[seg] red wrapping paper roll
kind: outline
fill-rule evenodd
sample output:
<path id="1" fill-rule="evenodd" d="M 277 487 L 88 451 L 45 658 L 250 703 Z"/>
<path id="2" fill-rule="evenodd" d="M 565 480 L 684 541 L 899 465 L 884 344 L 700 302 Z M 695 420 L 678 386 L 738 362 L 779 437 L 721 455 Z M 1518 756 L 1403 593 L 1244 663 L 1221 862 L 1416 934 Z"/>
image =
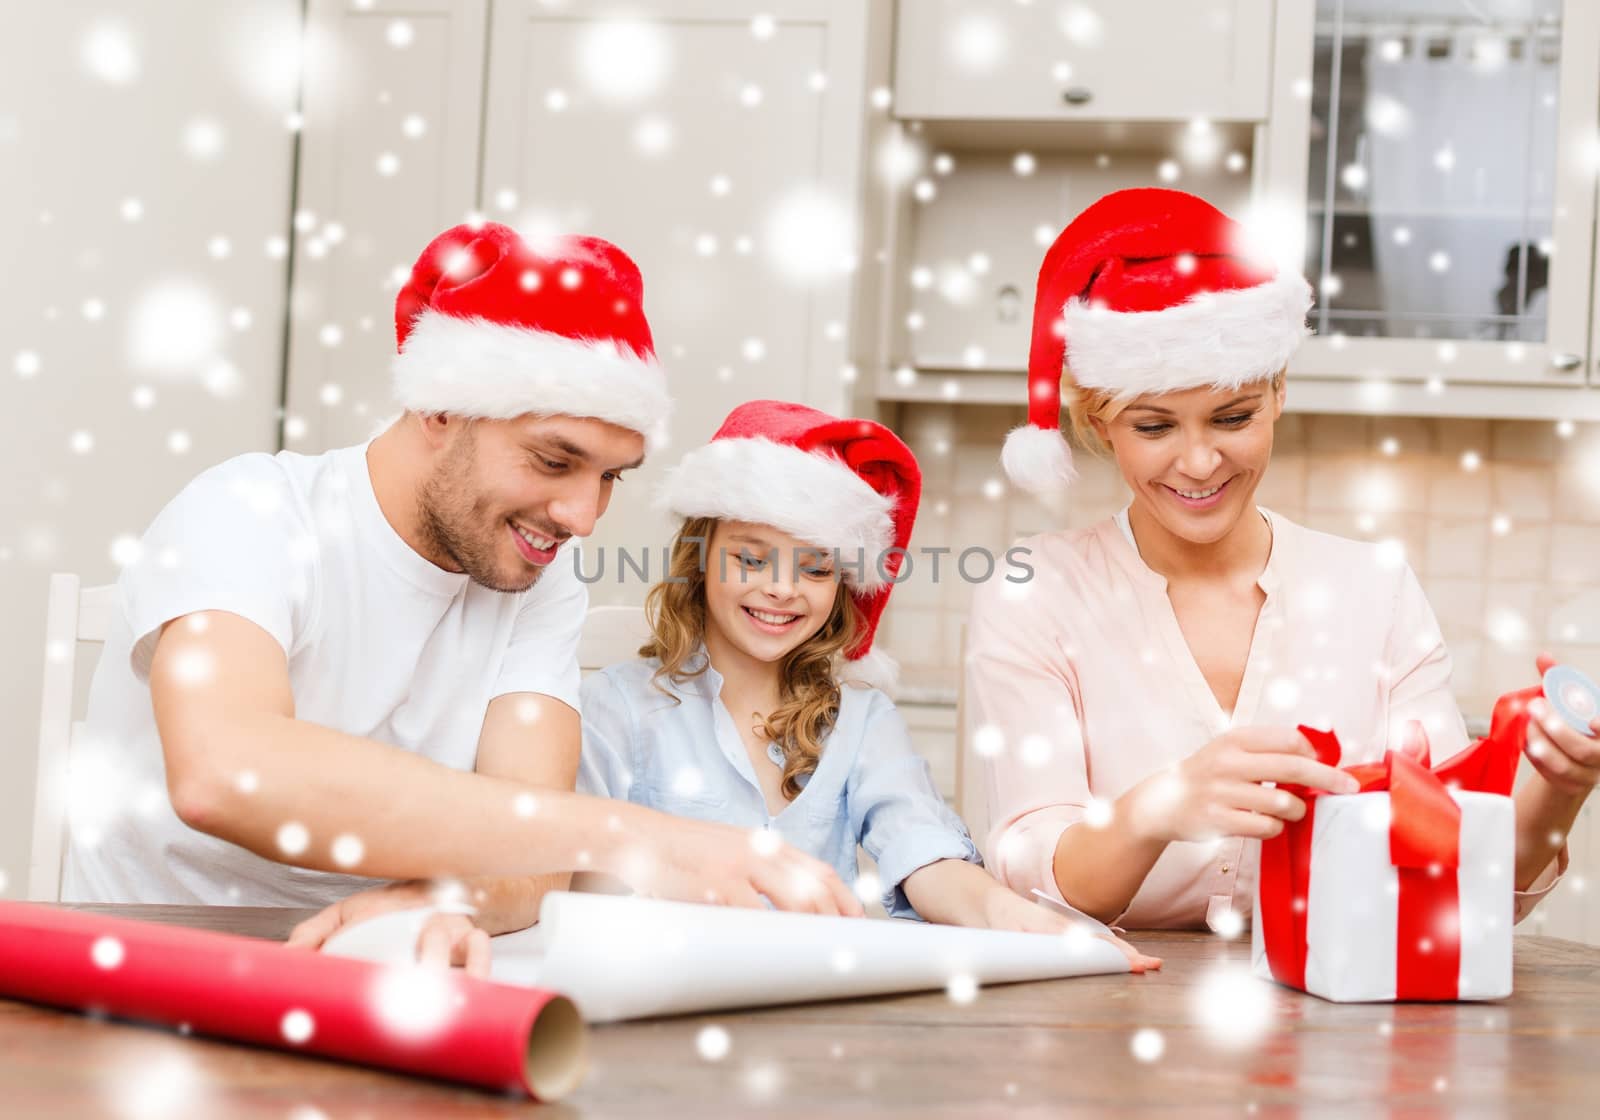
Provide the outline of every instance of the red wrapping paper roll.
<path id="1" fill-rule="evenodd" d="M 585 1033 L 575 1005 L 559 994 L 474 980 L 455 970 L 396 968 L 331 956 L 256 939 L 11 902 L 0 902 L 0 996 L 190 1030 L 194 1033 L 553 1100 L 570 1091 L 583 1076 Z"/>

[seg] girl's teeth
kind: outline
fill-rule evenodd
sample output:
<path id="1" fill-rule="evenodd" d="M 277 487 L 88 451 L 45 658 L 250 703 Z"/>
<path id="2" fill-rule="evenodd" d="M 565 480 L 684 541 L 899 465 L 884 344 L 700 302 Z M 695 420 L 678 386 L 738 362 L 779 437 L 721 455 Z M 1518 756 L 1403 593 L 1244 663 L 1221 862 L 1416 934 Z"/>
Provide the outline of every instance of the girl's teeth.
<path id="1" fill-rule="evenodd" d="M 797 615 L 781 615 L 758 611 L 750 609 L 749 613 L 757 619 L 772 625 L 783 625 L 798 617 Z"/>
<path id="2" fill-rule="evenodd" d="M 1210 496 L 1221 490 L 1221 485 L 1208 490 L 1197 492 L 1192 492 L 1180 490 L 1175 491 L 1182 496 L 1191 500 L 1199 500 Z"/>

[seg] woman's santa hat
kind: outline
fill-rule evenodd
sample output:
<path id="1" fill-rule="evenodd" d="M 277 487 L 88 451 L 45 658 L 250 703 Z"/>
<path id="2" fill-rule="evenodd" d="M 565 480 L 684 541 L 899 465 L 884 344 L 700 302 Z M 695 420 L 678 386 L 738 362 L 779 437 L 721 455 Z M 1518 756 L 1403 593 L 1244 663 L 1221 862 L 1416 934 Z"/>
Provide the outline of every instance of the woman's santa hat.
<path id="1" fill-rule="evenodd" d="M 1279 271 L 1249 250 L 1243 228 L 1208 202 L 1179 190 L 1144 188 L 1113 192 L 1088 207 L 1059 235 L 1046 254 L 1038 277 L 1028 372 L 1028 424 L 1009 433 L 1001 456 L 1006 473 L 1019 487 L 1041 494 L 1063 491 L 1075 476 L 1070 448 L 1061 432 L 1061 383 L 1064 373 L 1079 388 L 1110 391 L 1124 398 L 1203 387 L 1232 388 L 1272 377 L 1284 368 L 1306 331 L 1305 318 L 1312 301 L 1310 285 L 1297 273 Z"/>
<path id="2" fill-rule="evenodd" d="M 397 298 L 395 310 L 398 353 L 392 367 L 396 397 L 406 410 L 503 420 L 527 414 L 562 415 L 600 419 L 644 434 L 652 450 L 664 444 L 670 400 L 642 306 L 642 278 L 635 263 L 615 245 L 595 237 L 565 236 L 532 243 L 504 224 L 459 225 L 437 236 L 423 251 Z"/>
<path id="3" fill-rule="evenodd" d="M 872 420 L 840 419 L 801 404 L 760 399 L 734 408 L 708 444 L 688 453 L 663 481 L 659 506 L 683 519 L 706 517 L 768 525 L 835 556 L 836 565 L 865 618 L 867 626 L 854 647 L 846 651 L 846 678 L 886 689 L 893 687 L 896 669 L 891 658 L 871 648 L 880 619 L 904 560 L 920 499 L 921 473 L 912 451 L 892 432 Z"/>

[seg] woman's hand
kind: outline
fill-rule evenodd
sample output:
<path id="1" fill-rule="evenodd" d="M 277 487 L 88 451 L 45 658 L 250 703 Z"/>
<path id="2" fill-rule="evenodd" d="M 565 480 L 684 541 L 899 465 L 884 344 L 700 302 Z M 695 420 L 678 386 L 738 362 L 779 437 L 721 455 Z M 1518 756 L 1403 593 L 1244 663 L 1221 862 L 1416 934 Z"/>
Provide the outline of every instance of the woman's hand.
<path id="1" fill-rule="evenodd" d="M 991 879 L 992 888 L 984 896 L 984 915 L 987 928 L 1022 932 L 1067 935 L 1080 926 L 1091 936 L 1115 946 L 1128 959 L 1130 971 L 1137 973 L 1161 968 L 1161 958 L 1146 956 L 1124 940 L 1034 902 Z"/>
<path id="2" fill-rule="evenodd" d="M 424 881 L 403 881 L 359 892 L 331 905 L 296 926 L 287 939 L 288 946 L 320 950 L 336 932 L 382 914 L 448 904 L 440 885 Z M 490 941 L 488 932 L 474 925 L 470 911 L 455 902 L 455 908 L 432 914 L 421 929 L 416 948 L 417 962 L 441 968 L 461 967 L 470 975 L 487 978 L 490 970 Z"/>
<path id="3" fill-rule="evenodd" d="M 1310 744 L 1297 730 L 1271 727 L 1246 727 L 1225 732 L 1188 757 L 1144 782 L 1134 804 L 1132 826 L 1146 838 L 1163 842 L 1208 840 L 1223 836 L 1267 839 L 1280 833 L 1285 822 L 1300 820 L 1307 810 L 1302 798 L 1264 783 L 1293 784 L 1339 794 L 1355 793 L 1360 785 L 1353 776 L 1318 761 Z"/>
<path id="4" fill-rule="evenodd" d="M 1542 696 L 1530 702 L 1525 752 L 1533 768 L 1552 788 L 1565 794 L 1586 797 L 1600 782 L 1600 736 L 1600 716 L 1590 721 L 1590 734 L 1580 733 L 1555 714 L 1548 702 Z M 1549 654 L 1541 654 L 1536 661 L 1541 676 L 1557 663 Z"/>

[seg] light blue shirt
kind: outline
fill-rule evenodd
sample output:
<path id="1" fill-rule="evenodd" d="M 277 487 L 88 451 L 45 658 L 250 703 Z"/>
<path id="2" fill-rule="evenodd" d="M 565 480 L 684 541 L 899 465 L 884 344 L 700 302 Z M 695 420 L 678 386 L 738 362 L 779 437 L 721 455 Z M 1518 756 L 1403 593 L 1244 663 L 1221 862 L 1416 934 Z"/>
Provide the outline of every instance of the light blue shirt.
<path id="1" fill-rule="evenodd" d="M 840 711 L 817 766 L 798 795 L 775 816 L 770 814 L 740 733 L 720 697 L 722 678 L 712 666 L 678 686 L 664 677 L 659 690 L 651 679 L 659 662 L 641 658 L 589 675 L 581 689 L 583 741 L 579 792 L 617 798 L 676 815 L 777 832 L 787 843 L 830 864 L 852 889 L 858 876 L 857 846 L 863 847 L 877 864 L 885 908 L 892 917 L 919 917 L 901 889 L 905 879 L 919 868 L 945 858 L 982 862 L 965 826 L 939 795 L 925 762 L 914 750 L 904 721 L 888 697 L 878 690 L 847 685 L 841 689 Z M 773 743 L 768 754 L 781 765 L 782 751 Z"/>

